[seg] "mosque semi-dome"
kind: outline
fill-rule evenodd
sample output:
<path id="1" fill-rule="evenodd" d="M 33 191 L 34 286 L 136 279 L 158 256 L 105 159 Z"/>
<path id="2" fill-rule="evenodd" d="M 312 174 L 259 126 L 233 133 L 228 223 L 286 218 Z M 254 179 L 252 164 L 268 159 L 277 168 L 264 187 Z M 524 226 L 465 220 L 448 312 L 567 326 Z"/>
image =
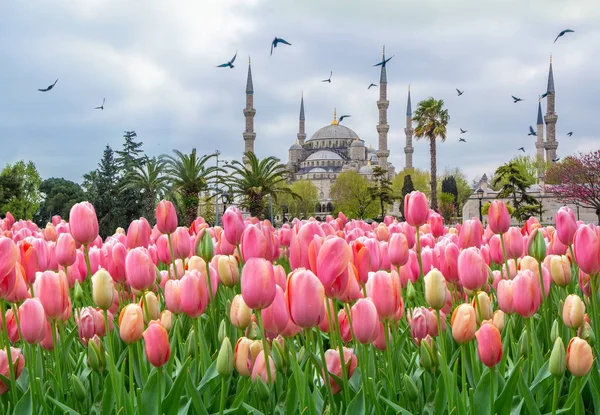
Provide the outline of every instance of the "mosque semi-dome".
<path id="1" fill-rule="evenodd" d="M 328 160 L 341 160 L 343 159 L 340 155 L 333 151 L 327 150 L 318 150 L 306 158 L 306 161 Z"/>
<path id="2" fill-rule="evenodd" d="M 351 147 L 364 147 L 364 141 L 363 141 L 359 139 L 356 139 L 352 142 Z"/>
<path id="3" fill-rule="evenodd" d="M 297 143 L 299 142 L 296 142 L 290 146 L 290 150 L 302 150 L 302 146 Z"/>

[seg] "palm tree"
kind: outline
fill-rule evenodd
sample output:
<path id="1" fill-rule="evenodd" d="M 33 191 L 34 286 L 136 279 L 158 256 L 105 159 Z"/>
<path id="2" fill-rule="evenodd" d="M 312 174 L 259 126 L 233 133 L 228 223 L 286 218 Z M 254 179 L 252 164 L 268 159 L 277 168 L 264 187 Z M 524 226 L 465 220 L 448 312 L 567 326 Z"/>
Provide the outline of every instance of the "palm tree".
<path id="1" fill-rule="evenodd" d="M 263 211 L 266 196 L 271 196 L 274 202 L 277 202 L 278 196 L 287 194 L 298 199 L 299 196 L 290 189 L 286 184 L 286 177 L 287 169 L 285 165 L 279 163 L 278 159 L 272 156 L 259 160 L 253 152 L 248 152 L 244 154 L 247 158 L 247 166 L 238 161 L 233 161 L 229 166 L 233 174 L 227 177 L 225 181 L 229 186 L 234 197 L 241 197 L 242 201 L 241 205 L 249 210 L 250 214 L 256 217 L 260 217 Z"/>
<path id="2" fill-rule="evenodd" d="M 210 159 L 216 156 L 216 154 L 205 155 L 200 157 L 197 156 L 195 147 L 190 154 L 184 154 L 178 150 L 173 150 L 176 156 L 164 155 L 166 171 L 180 206 L 184 213 L 186 225 L 190 225 L 196 218 L 198 213 L 199 197 L 200 192 L 208 189 L 208 183 L 214 180 L 218 171 L 224 171 L 216 166 L 211 166 L 207 167 L 206 164 Z"/>
<path id="3" fill-rule="evenodd" d="M 420 102 L 412 120 L 418 123 L 415 129 L 415 135 L 417 139 L 428 138 L 430 146 L 431 201 L 431 209 L 437 209 L 437 167 L 436 140 L 438 136 L 444 143 L 447 133 L 447 126 L 449 118 L 448 110 L 443 108 L 444 102 L 431 97 Z"/>
<path id="4" fill-rule="evenodd" d="M 163 197 L 168 188 L 169 177 L 165 175 L 165 167 L 166 163 L 164 159 L 152 157 L 154 158 L 148 158 L 141 164 L 136 165 L 127 173 L 125 183 L 122 187 L 122 190 L 129 189 L 134 189 L 139 190 L 142 194 L 143 199 L 142 206 L 142 215 L 150 219 L 153 215 L 155 206 L 159 199 Z"/>

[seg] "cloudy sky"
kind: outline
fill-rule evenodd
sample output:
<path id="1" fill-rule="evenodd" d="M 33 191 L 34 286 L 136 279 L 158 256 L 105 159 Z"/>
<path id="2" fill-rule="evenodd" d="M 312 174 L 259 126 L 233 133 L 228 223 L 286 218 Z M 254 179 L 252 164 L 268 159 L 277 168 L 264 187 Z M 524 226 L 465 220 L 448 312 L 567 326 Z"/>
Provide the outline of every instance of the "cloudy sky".
<path id="1" fill-rule="evenodd" d="M 195 0 L 185 1 L 145 0 L 46 0 L 42 2 L 0 2 L 0 115 L 1 165 L 22 159 L 34 161 L 43 177 L 63 177 L 80 182 L 82 175 L 95 167 L 106 144 L 120 149 L 123 131 L 135 130 L 150 156 L 196 147 L 202 154 L 220 150 L 224 159 L 240 158 L 243 148 L 245 89 L 248 56 L 252 57 L 256 115 L 256 151 L 260 158 L 272 154 L 287 162 L 287 149 L 295 142 L 300 96 L 304 90 L 308 136 L 331 122 L 334 107 L 341 113 L 353 115 L 345 123 L 370 145 L 377 146 L 377 89 L 366 87 L 379 79 L 378 69 L 371 66 L 379 60 L 383 43 L 388 55 L 396 55 L 388 65 L 389 133 L 390 160 L 400 171 L 404 166 L 404 133 L 407 86 L 410 82 L 414 104 L 430 96 L 444 100 L 451 117 L 447 142 L 438 147 L 438 170 L 459 165 L 472 180 L 517 155 L 517 147 L 524 146 L 530 155 L 535 154 L 534 138 L 527 136 L 528 126 L 536 124 L 537 96 L 546 90 L 549 57 L 552 53 L 556 88 L 558 156 L 598 148 L 600 43 L 600 6 L 596 0 L 501 0 L 373 1 L 344 0 Z M 421 169 L 429 166 L 427 142 L 416 142 L 413 164 Z M 278 47 L 270 58 L 269 49 L 273 36 L 283 37 L 294 45 Z M 238 51 L 235 69 L 214 68 L 231 57 Z M 52 92 L 41 93 L 36 90 L 52 83 L 57 77 L 60 81 Z M 459 128 L 468 129 L 466 144 L 457 142 Z M 556 33 L 567 28 L 576 30 L 553 43 Z M 525 101 L 514 105 L 509 95 L 521 96 Z M 332 70 L 332 84 L 320 83 Z M 105 111 L 94 111 L 105 96 Z M 457 98 L 455 87 L 466 92 Z"/>

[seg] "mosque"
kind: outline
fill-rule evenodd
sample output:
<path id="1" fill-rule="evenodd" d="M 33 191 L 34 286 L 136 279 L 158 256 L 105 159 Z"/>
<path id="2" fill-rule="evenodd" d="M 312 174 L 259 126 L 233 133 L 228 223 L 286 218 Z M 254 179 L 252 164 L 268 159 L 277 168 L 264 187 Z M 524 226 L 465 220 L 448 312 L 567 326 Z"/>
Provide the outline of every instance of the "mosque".
<path id="1" fill-rule="evenodd" d="M 378 134 L 378 148 L 366 147 L 365 142 L 351 129 L 339 123 L 335 108 L 332 123 L 317 130 L 308 140 L 305 127 L 304 97 L 301 98 L 297 141 L 289 148 L 287 165 L 292 182 L 303 179 L 310 180 L 319 191 L 319 202 L 315 210 L 315 215 L 321 217 L 333 213 L 334 207 L 328 192 L 341 172 L 353 170 L 371 181 L 373 177 L 373 170 L 376 165 L 385 169 L 391 180 L 395 175 L 395 168 L 388 160 L 390 152 L 388 148 L 388 133 L 387 112 L 389 104 L 387 97 L 387 73 L 385 64 L 382 64 L 379 85 L 379 98 L 376 104 L 379 112 L 379 121 L 376 127 Z M 249 64 L 246 88 L 246 106 L 244 113 L 246 120 L 246 128 L 243 136 L 245 143 L 245 152 L 254 151 L 254 142 L 256 135 L 254 131 L 254 116 L 256 112 L 253 106 L 253 96 L 254 92 L 251 69 Z M 414 149 L 412 145 L 413 134 L 411 101 L 409 89 L 406 116 L 406 145 L 404 149 L 406 160 L 405 167 L 411 168 Z M 385 63 L 385 49 L 381 61 Z"/>

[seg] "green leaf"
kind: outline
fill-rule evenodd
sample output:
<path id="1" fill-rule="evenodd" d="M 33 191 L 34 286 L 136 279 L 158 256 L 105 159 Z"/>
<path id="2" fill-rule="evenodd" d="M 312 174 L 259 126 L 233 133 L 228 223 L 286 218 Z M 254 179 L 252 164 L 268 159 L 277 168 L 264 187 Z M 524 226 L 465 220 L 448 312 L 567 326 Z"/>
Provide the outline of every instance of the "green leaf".
<path id="1" fill-rule="evenodd" d="M 506 415 L 510 414 L 511 409 L 515 390 L 517 386 L 518 380 L 522 373 L 520 369 L 523 360 L 521 357 L 513 368 L 508 380 L 505 385 L 502 391 L 496 399 L 494 407 L 495 411 L 499 415 Z"/>
<path id="2" fill-rule="evenodd" d="M 546 362 L 539 371 L 531 385 L 529 388 L 534 395 L 536 392 L 538 387 L 540 386 L 542 382 L 551 376 L 551 375 L 549 371 L 549 360 L 546 361 Z"/>
<path id="3" fill-rule="evenodd" d="M 32 414 L 33 409 L 32 405 L 32 400 L 31 389 L 27 389 L 26 393 L 24 394 L 16 405 L 14 409 L 14 415 L 28 415 Z"/>
<path id="4" fill-rule="evenodd" d="M 380 399 L 387 404 L 390 408 L 394 410 L 396 414 L 411 415 L 412 415 L 410 412 L 401 407 L 387 399 L 388 398 L 381 397 Z"/>
<path id="5" fill-rule="evenodd" d="M 50 396 L 46 397 L 51 401 L 59 408 L 63 411 L 63 414 L 76 415 L 80 415 L 78 412 L 69 407 Z"/>
<path id="6" fill-rule="evenodd" d="M 448 405 L 446 390 L 446 386 L 444 380 L 444 376 L 440 375 L 438 378 L 437 391 L 436 389 L 434 404 L 434 414 L 442 414 Z M 484 413 L 486 412 L 481 412 Z"/>
<path id="7" fill-rule="evenodd" d="M 175 382 L 168 393 L 166 397 L 163 401 L 161 406 L 162 412 L 168 415 L 174 415 L 178 413 L 180 405 L 180 399 L 183 388 L 184 388 L 186 379 L 189 377 L 189 372 L 187 368 L 191 360 L 187 359 L 181 368 Z"/>
<path id="8" fill-rule="evenodd" d="M 242 406 L 248 411 L 250 411 L 247 413 L 258 415 L 264 415 L 262 412 L 246 403 L 245 402 Z"/>
<path id="9" fill-rule="evenodd" d="M 475 390 L 474 395 L 474 400 L 477 404 L 477 410 L 478 412 L 487 414 L 490 413 L 490 399 L 491 377 L 491 371 L 488 369 L 484 371 L 484 372 Z"/>
<path id="10" fill-rule="evenodd" d="M 346 410 L 346 414 L 348 415 L 361 414 L 365 413 L 364 391 L 362 387 L 352 400 L 348 406 Z"/>
<path id="11" fill-rule="evenodd" d="M 219 375 L 216 369 L 216 359 L 207 370 L 202 379 L 197 389 L 201 394 L 208 385 L 210 381 L 214 379 Z"/>
<path id="12" fill-rule="evenodd" d="M 299 405 L 299 400 L 298 391 L 295 380 L 295 376 L 291 376 L 288 385 L 287 384 L 288 392 L 286 398 L 285 406 L 286 410 L 286 414 L 292 415 L 296 413 Z"/>
<path id="13" fill-rule="evenodd" d="M 526 386 L 524 378 L 525 377 L 519 376 L 519 390 L 523 398 L 524 402 L 529 414 L 533 415 L 540 414 L 539 410 L 536 403 L 531 390 Z"/>
<path id="14" fill-rule="evenodd" d="M 112 385 L 111 377 L 107 375 L 104 386 L 104 391 L 102 397 L 102 415 L 109 415 L 113 412 L 114 406 L 114 389 Z"/>
<path id="15" fill-rule="evenodd" d="M 208 414 L 204 406 L 200 392 L 196 388 L 192 382 L 191 377 L 186 378 L 186 390 L 187 394 L 192 402 L 192 403 L 197 414 Z"/>
<path id="16" fill-rule="evenodd" d="M 141 412 L 144 414 L 154 414 L 158 413 L 157 403 L 159 373 L 157 369 L 154 369 L 149 376 L 147 381 L 142 390 L 141 400 L 140 404 Z"/>
<path id="17" fill-rule="evenodd" d="M 178 415 L 185 415 L 189 413 L 189 409 L 192 402 L 191 400 L 188 400 L 187 404 L 179 409 Z M 227 411 L 223 412 L 226 413 L 226 412 Z"/>

